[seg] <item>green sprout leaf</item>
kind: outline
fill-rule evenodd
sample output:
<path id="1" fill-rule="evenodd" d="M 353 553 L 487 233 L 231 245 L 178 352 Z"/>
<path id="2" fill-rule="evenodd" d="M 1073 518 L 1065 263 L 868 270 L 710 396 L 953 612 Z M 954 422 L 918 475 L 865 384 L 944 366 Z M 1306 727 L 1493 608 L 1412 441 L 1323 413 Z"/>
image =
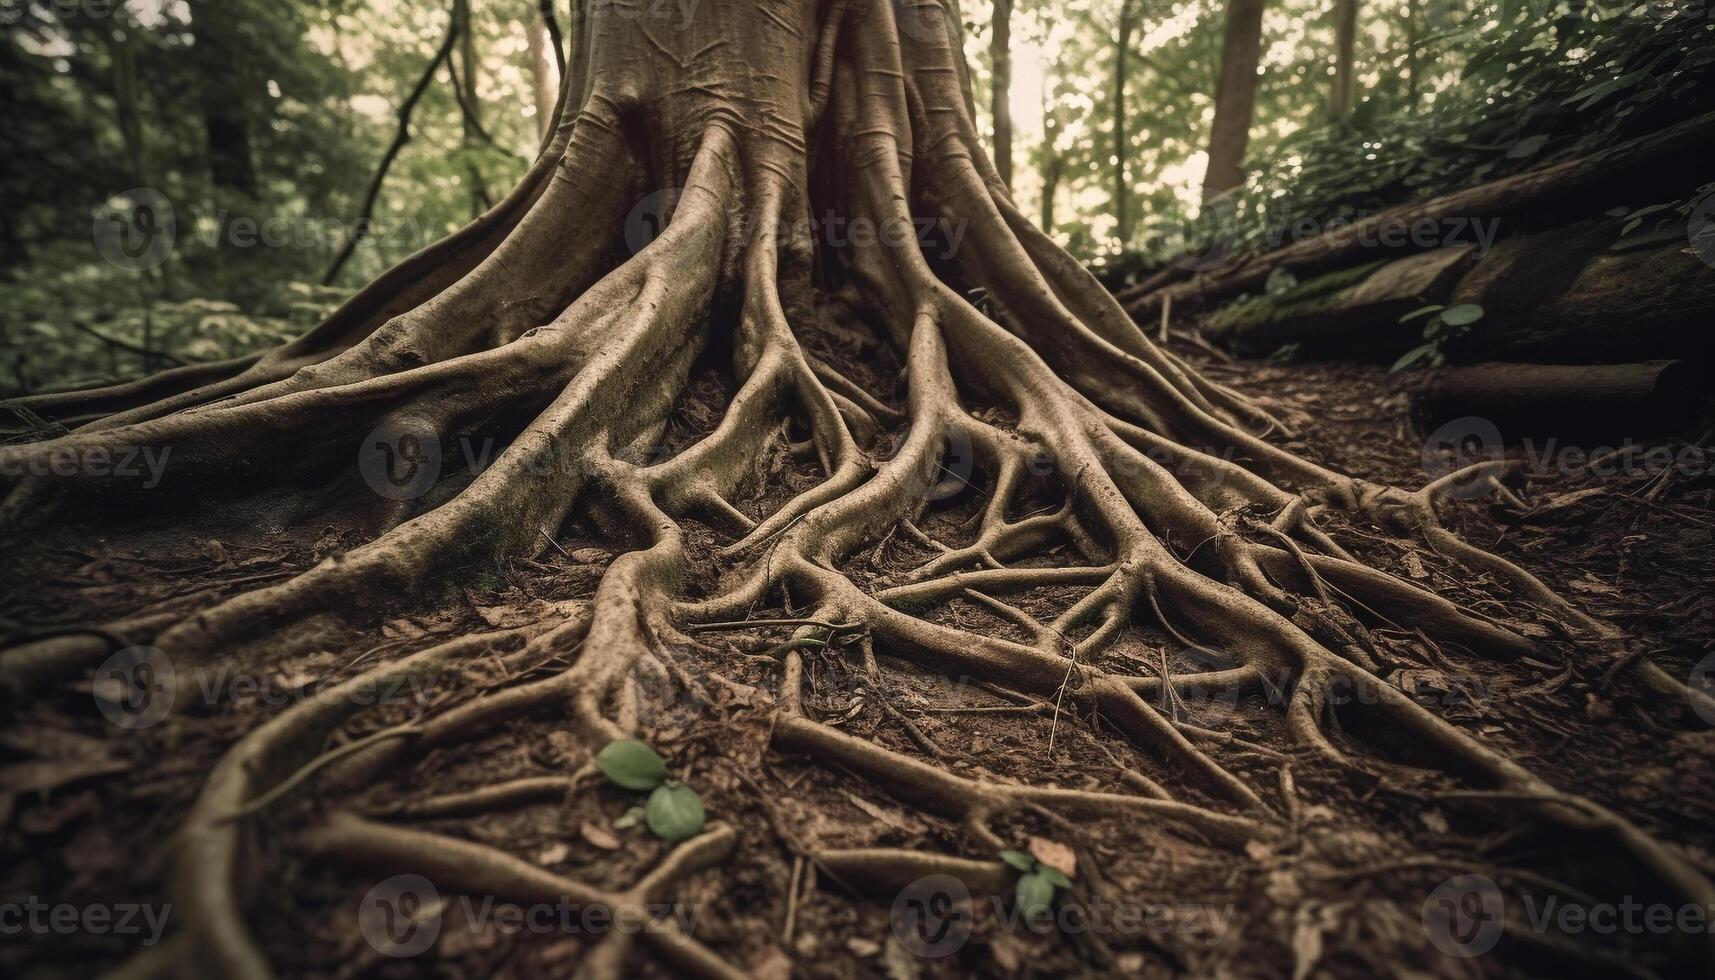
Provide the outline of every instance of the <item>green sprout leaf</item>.
<path id="1" fill-rule="evenodd" d="M 1020 876 L 1015 885 L 1014 892 L 1018 912 L 1027 919 L 1033 919 L 1049 912 L 1055 892 L 1055 883 L 1040 871 L 1034 871 Z"/>
<path id="2" fill-rule="evenodd" d="M 669 776 L 663 759 L 652 749 L 641 741 L 630 739 L 612 741 L 598 753 L 595 760 L 598 767 L 612 782 L 627 789 L 642 791 L 659 787 Z"/>
<path id="3" fill-rule="evenodd" d="M 1421 362 L 1429 362 L 1433 354 L 1437 352 L 1436 344 L 1428 343 L 1412 349 L 1400 357 L 1390 368 L 1390 372 L 1399 372 L 1415 366 Z"/>
<path id="4" fill-rule="evenodd" d="M 1041 864 L 1036 871 L 1058 888 L 1070 888 L 1072 884 L 1071 880 L 1060 870 L 1049 865 Z"/>
<path id="5" fill-rule="evenodd" d="M 1036 867 L 1036 861 L 1030 854 L 1017 850 L 1009 849 L 999 852 L 999 856 L 1005 863 L 1022 872 L 1030 872 Z"/>
<path id="6" fill-rule="evenodd" d="M 1445 308 L 1441 305 L 1428 305 L 1412 311 L 1401 316 L 1397 322 L 1404 323 L 1432 313 L 1436 313 Z"/>
<path id="7" fill-rule="evenodd" d="M 705 821 L 705 812 L 697 793 L 683 784 L 661 785 L 650 794 L 645 807 L 645 818 L 650 830 L 663 839 L 673 842 L 685 840 L 700 833 Z"/>
<path id="8" fill-rule="evenodd" d="M 1439 315 L 1439 319 L 1446 325 L 1455 327 L 1468 325 L 1474 323 L 1483 318 L 1485 310 L 1478 304 L 1459 304 L 1442 311 Z"/>

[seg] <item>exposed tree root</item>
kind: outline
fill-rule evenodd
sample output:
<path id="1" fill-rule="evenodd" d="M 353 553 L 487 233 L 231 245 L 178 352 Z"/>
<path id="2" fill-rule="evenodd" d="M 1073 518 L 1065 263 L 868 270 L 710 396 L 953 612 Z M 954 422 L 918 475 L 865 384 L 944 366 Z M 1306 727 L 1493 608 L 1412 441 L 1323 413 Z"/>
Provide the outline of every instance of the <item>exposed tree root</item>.
<path id="1" fill-rule="evenodd" d="M 110 632 L 39 639 L 0 658 L 7 684 L 21 691 L 102 660 L 120 633 L 163 649 L 183 670 L 270 665 L 299 650 L 324 649 L 509 562 L 552 556 L 565 523 L 585 519 L 625 552 L 608 565 L 592 598 L 555 622 L 458 639 L 373 667 L 252 731 L 213 770 L 175 845 L 171 890 L 184 931 L 171 948 L 223 977 L 270 974 L 243 915 L 264 868 L 240 855 L 294 821 L 311 825 L 289 841 L 312 856 L 428 875 L 443 886 L 532 901 L 563 897 L 616 909 L 665 900 L 682 879 L 725 858 L 736 834 L 715 826 L 627 889 L 595 889 L 494 848 L 398 825 L 561 801 L 578 792 L 594 753 L 612 738 L 650 735 L 640 675 L 748 698 L 772 717 L 773 749 L 858 774 L 901 802 L 958 825 L 970 857 L 822 847 L 801 854 L 828 876 L 885 892 L 933 871 L 996 890 L 1005 870 L 991 859 L 1025 820 L 1137 822 L 1232 852 L 1291 832 L 1299 807 L 1290 764 L 1364 771 L 1403 794 L 1454 781 L 1489 793 L 1470 805 L 1606 846 L 1630 861 L 1639 888 L 1710 907 L 1715 887 L 1665 846 L 1610 810 L 1566 794 L 1390 685 L 1369 628 L 1402 622 L 1477 656 L 1518 661 L 1541 646 L 1503 623 L 1360 562 L 1317 519 L 1344 510 L 1500 583 L 1501 594 L 1598 656 L 1622 656 L 1625 641 L 1515 564 L 1466 544 L 1438 523 L 1439 483 L 1412 494 L 1341 476 L 1266 441 L 1284 425 L 1150 342 L 1087 273 L 1018 215 L 977 144 L 951 21 L 932 0 L 786 5 L 724 0 L 704 5 L 687 31 L 658 38 L 646 21 L 592 12 L 593 62 L 566 76 L 593 80 L 518 190 L 469 227 L 385 274 L 310 335 L 256 361 L 28 402 L 32 412 L 105 416 L 57 439 L 0 448 L 11 483 L 0 516 L 9 531 L 155 501 L 108 477 L 51 474 L 53 456 L 140 445 L 173 447 L 168 486 L 211 513 L 293 486 L 305 514 L 345 514 L 368 541 L 289 579 L 180 616 L 116 622 Z M 932 738 L 883 697 L 883 708 L 930 761 L 848 734 L 814 713 L 799 690 L 817 661 L 843 656 L 840 637 L 857 637 L 875 691 L 877 652 L 923 671 L 1023 692 L 1022 712 L 1046 711 L 1059 752 L 1071 728 L 1115 732 L 1160 770 L 1138 773 L 1099 742 L 1117 776 L 1105 790 L 1024 786 L 954 774 Z M 377 821 L 315 815 L 304 789 L 346 794 L 427 752 L 476 741 L 506 719 L 552 710 L 585 754 L 568 769 L 450 793 L 422 793 Z M 361 435 L 379 428 L 438 439 L 445 459 L 461 437 L 497 436 L 504 447 L 484 470 L 401 501 L 368 494 L 349 472 Z M 375 691 L 409 677 L 449 677 L 493 655 L 518 679 L 493 691 L 362 720 L 371 737 L 324 749 Z M 775 691 L 686 665 L 720 632 L 788 627 L 795 638 L 752 657 L 778 672 Z M 1277 689 L 1287 744 L 1265 745 L 1196 722 L 1200 703 L 1264 690 Z M 859 327 L 906 362 L 903 405 L 836 356 L 822 327 L 833 319 Z M 696 365 L 725 356 L 730 387 L 721 419 L 677 444 L 669 431 Z M 959 228 L 964 244 L 889 238 L 834 247 L 804 220 L 829 209 L 880 229 Z M 697 976 L 742 976 L 722 955 L 658 921 L 641 931 L 653 954 Z M 633 257 L 619 258 L 633 194 L 676 188 L 670 223 Z M 1223 658 L 1197 669 L 1116 659 L 1117 647 L 1147 634 Z M 1337 723 L 1344 694 L 1353 720 L 1414 747 L 1411 767 L 1373 756 Z M 622 976 L 633 937 L 617 933 L 588 950 L 580 976 Z M 860 571 L 893 545 L 929 555 L 878 579 Z M 950 603 L 970 603 L 1002 625 L 978 632 L 946 616 Z M 1681 699 L 1687 689 L 1645 661 L 1644 683 Z M 944 520 L 948 500 L 973 502 L 962 525 Z M 803 460 L 790 475 L 760 464 L 775 457 Z"/>

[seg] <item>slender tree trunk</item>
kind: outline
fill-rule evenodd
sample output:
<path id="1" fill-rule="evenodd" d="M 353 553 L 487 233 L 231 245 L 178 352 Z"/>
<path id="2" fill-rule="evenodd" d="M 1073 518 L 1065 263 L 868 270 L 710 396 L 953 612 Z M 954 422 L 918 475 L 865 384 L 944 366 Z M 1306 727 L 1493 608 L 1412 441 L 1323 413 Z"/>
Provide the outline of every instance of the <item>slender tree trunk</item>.
<path id="1" fill-rule="evenodd" d="M 467 153 L 467 178 L 470 183 L 472 217 L 479 215 L 491 205 L 484 178 L 472 150 L 486 141 L 480 118 L 477 92 L 479 65 L 472 19 L 472 0 L 454 0 L 454 17 L 459 33 L 459 67 L 456 96 L 460 104 L 463 123 L 463 143 Z"/>
<path id="2" fill-rule="evenodd" d="M 139 102 L 139 86 L 131 31 L 127 30 L 121 34 L 115 31 L 108 39 L 113 94 L 116 108 L 116 120 L 121 136 L 130 181 L 137 186 L 148 186 L 146 154 Z"/>
<path id="3" fill-rule="evenodd" d="M 992 65 L 991 94 L 993 129 L 994 163 L 999 179 L 1010 189 L 1012 184 L 1012 160 L 1013 124 L 1010 111 L 1010 97 L 1012 74 L 1010 43 L 1013 0 L 993 0 L 993 17 L 990 52 Z"/>
<path id="4" fill-rule="evenodd" d="M 196 64 L 201 90 L 199 95 L 206 135 L 209 173 L 216 187 L 238 191 L 254 199 L 257 189 L 246 111 L 250 94 L 234 82 L 237 55 L 229 41 L 241 27 L 231 0 L 191 0 L 192 61 Z"/>
<path id="5" fill-rule="evenodd" d="M 1055 226 L 1055 207 L 1059 184 L 1062 177 L 1064 165 L 1057 144 L 1058 127 L 1054 113 L 1055 99 L 1055 74 L 1050 70 L 1044 73 L 1042 95 L 1043 140 L 1041 153 L 1042 165 L 1042 184 L 1040 208 L 1040 226 L 1045 233 L 1052 234 Z"/>
<path id="6" fill-rule="evenodd" d="M 1132 35 L 1135 29 L 1137 13 L 1137 0 L 1122 0 L 1115 46 L 1115 62 L 1111 100 L 1111 115 L 1113 130 L 1112 150 L 1114 173 L 1114 181 L 1112 206 L 1115 218 L 1115 237 L 1122 248 L 1129 242 L 1131 231 L 1130 204 L 1130 189 L 1128 173 L 1129 150 L 1126 102 L 1127 79 Z"/>
<path id="7" fill-rule="evenodd" d="M 1419 109 L 1420 71 L 1420 45 L 1419 0 L 1406 0 L 1404 34 L 1407 45 L 1406 74 L 1407 103 L 1413 113 Z"/>
<path id="8" fill-rule="evenodd" d="M 1208 164 L 1203 184 L 1203 198 L 1207 201 L 1242 186 L 1245 179 L 1243 164 L 1254 107 L 1261 47 L 1261 31 L 1265 0 L 1229 0 L 1225 23 L 1220 72 L 1217 84 L 1214 116 L 1208 148 Z"/>
<path id="9" fill-rule="evenodd" d="M 560 80 L 560 70 L 556 62 L 557 52 L 546 20 L 539 14 L 532 18 L 528 28 L 529 56 L 538 138 L 545 138 L 552 123 L 552 117 Z"/>
<path id="10" fill-rule="evenodd" d="M 1358 0 L 1336 0 L 1335 16 L 1336 34 L 1335 71 L 1329 98 L 1330 115 L 1336 119 L 1344 117 L 1353 107 L 1355 87 L 1354 57 L 1358 7 Z"/>

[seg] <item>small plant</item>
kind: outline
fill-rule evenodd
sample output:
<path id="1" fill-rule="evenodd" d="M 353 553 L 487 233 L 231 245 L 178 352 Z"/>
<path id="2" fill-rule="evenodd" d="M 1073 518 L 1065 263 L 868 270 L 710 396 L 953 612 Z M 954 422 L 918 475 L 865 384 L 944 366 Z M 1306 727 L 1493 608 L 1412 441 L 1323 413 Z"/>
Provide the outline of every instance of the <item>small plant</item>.
<path id="1" fill-rule="evenodd" d="M 1047 913 L 1051 907 L 1057 890 L 1071 887 L 1071 879 L 1059 869 L 1043 863 L 1029 853 L 1012 849 L 999 851 L 999 856 L 1005 863 L 1019 871 L 1020 875 L 1013 887 L 1017 911 L 1028 920 Z"/>
<path id="2" fill-rule="evenodd" d="M 1420 366 L 1438 367 L 1446 363 L 1443 347 L 1447 341 L 1463 337 L 1484 315 L 1484 309 L 1476 304 L 1460 304 L 1450 307 L 1435 305 L 1425 306 L 1402 316 L 1398 322 L 1403 323 L 1429 316 L 1422 333 L 1425 343 L 1405 353 L 1390 367 L 1390 372 L 1396 372 Z"/>
<path id="3" fill-rule="evenodd" d="M 670 778 L 665 762 L 656 752 L 643 742 L 632 738 L 612 741 L 598 753 L 595 759 L 597 766 L 610 781 L 626 789 L 651 793 L 641 811 L 643 819 L 652 832 L 667 841 L 676 842 L 691 838 L 702 830 L 706 817 L 699 797 L 694 790 Z M 634 806 L 621 820 L 627 821 L 622 826 L 635 825 L 636 818 Z"/>

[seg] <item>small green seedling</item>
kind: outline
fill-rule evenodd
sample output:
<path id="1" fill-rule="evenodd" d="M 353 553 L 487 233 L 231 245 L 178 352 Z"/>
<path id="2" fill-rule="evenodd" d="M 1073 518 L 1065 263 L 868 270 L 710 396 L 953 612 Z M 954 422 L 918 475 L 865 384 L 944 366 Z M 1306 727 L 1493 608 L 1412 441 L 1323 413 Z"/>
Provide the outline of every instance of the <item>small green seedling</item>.
<path id="1" fill-rule="evenodd" d="M 1071 880 L 1058 869 L 1042 863 L 1030 854 L 1019 850 L 1008 849 L 999 852 L 999 857 L 1007 864 L 1021 873 L 1014 886 L 1015 903 L 1019 913 L 1026 919 L 1034 919 L 1049 912 L 1057 889 L 1071 888 Z"/>
<path id="2" fill-rule="evenodd" d="M 1444 345 L 1449 341 L 1462 337 L 1470 331 L 1473 325 L 1484 317 L 1484 309 L 1476 304 L 1460 304 L 1449 307 L 1431 304 L 1401 316 L 1398 322 L 1403 323 L 1429 316 L 1422 333 L 1425 343 L 1405 353 L 1390 367 L 1390 373 L 1421 366 L 1438 367 L 1446 363 Z"/>
<path id="3" fill-rule="evenodd" d="M 674 842 L 690 839 L 702 830 L 706 816 L 699 797 L 694 790 L 670 778 L 665 762 L 657 753 L 643 742 L 631 738 L 611 742 L 598 753 L 595 760 L 599 769 L 615 784 L 634 791 L 648 791 L 650 795 L 642 809 L 642 818 L 652 832 L 663 839 Z M 628 828 L 637 822 L 636 806 L 620 818 Z"/>

